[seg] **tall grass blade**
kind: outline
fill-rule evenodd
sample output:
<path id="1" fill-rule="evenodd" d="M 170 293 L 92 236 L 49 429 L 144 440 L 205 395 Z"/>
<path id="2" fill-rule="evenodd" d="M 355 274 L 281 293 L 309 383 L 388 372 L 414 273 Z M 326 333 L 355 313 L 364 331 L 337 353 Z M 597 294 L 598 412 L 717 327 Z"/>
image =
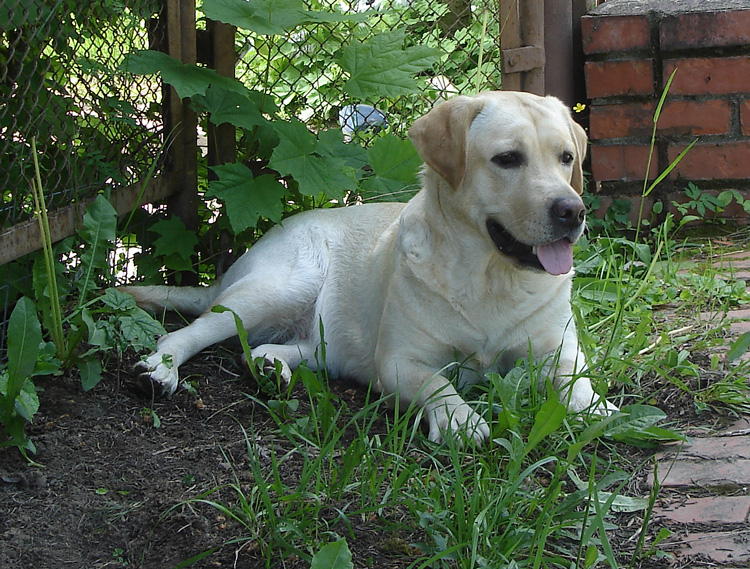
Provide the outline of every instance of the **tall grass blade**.
<path id="1" fill-rule="evenodd" d="M 48 278 L 51 325 L 50 334 L 55 345 L 58 357 L 64 358 L 67 350 L 62 323 L 62 314 L 55 267 L 55 262 L 52 247 L 50 228 L 44 196 L 40 170 L 38 161 L 35 138 L 31 137 L 32 158 L 34 166 L 35 176 L 32 180 L 31 187 L 40 230 L 45 268 Z"/>

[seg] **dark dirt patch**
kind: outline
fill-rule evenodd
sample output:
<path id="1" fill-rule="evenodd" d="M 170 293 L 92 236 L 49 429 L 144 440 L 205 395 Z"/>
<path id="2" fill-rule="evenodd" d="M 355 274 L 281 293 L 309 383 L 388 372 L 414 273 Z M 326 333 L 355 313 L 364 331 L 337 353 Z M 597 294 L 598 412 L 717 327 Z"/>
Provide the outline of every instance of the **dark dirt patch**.
<path id="1" fill-rule="evenodd" d="M 273 428 L 262 407 L 243 394 L 256 388 L 253 382 L 227 371 L 225 358 L 204 355 L 180 368 L 184 378 L 200 377 L 199 397 L 181 388 L 169 401 L 149 402 L 111 373 L 91 392 L 83 393 L 77 378 L 69 377 L 39 381 L 41 408 L 28 432 L 39 452 L 33 457 L 42 467 L 29 466 L 15 449 L 0 449 L 0 567 L 41 569 L 121 567 L 170 568 L 206 550 L 218 547 L 218 551 L 192 566 L 197 567 L 265 567 L 253 542 L 225 545 L 229 540 L 243 536 L 241 528 L 212 507 L 199 504 L 179 505 L 186 500 L 228 484 L 251 481 L 243 425 L 261 435 Z M 359 566 L 396 567 L 408 565 L 408 558 L 395 559 L 393 551 L 413 541 L 412 536 L 382 530 L 380 521 L 372 518 L 356 528 L 356 539 L 348 541 Z M 340 398 L 355 407 L 366 394 L 340 384 L 332 385 Z M 229 488 L 211 496 L 230 505 L 237 497 Z M 309 567 L 300 559 L 287 558 L 280 567 Z M 156 428 L 148 408 L 154 412 L 161 424 Z"/>

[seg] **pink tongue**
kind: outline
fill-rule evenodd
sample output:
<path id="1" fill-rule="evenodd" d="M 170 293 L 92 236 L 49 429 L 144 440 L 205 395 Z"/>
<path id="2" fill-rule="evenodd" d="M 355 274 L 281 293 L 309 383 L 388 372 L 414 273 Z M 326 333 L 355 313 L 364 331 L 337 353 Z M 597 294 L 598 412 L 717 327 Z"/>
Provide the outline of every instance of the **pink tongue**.
<path id="1" fill-rule="evenodd" d="M 558 241 L 536 246 L 536 252 L 537 256 L 544 269 L 552 275 L 557 275 L 566 274 L 572 269 L 573 261 L 572 245 L 567 239 L 562 239 Z"/>

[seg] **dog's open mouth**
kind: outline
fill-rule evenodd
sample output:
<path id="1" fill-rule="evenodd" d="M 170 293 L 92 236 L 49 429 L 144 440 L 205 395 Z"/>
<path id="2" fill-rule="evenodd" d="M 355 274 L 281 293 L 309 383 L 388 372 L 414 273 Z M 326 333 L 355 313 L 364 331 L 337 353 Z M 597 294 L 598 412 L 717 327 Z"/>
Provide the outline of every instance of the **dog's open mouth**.
<path id="1" fill-rule="evenodd" d="M 565 238 L 552 242 L 534 246 L 525 244 L 516 239 L 498 222 L 493 219 L 488 219 L 486 224 L 489 235 L 496 246 L 501 253 L 516 260 L 523 267 L 545 271 L 552 275 L 566 274 L 571 270 L 573 263 L 572 243 L 569 239 Z"/>

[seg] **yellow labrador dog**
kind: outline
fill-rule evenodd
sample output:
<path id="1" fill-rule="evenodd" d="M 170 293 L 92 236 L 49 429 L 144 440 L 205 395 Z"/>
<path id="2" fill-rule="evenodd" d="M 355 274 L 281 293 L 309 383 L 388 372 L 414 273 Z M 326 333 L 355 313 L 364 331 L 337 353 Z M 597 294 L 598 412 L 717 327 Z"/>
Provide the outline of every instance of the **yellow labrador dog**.
<path id="1" fill-rule="evenodd" d="M 286 380 L 302 361 L 315 367 L 322 323 L 326 345 L 326 368 L 334 375 L 349 377 L 423 407 L 432 441 L 462 430 L 479 444 L 490 436 L 489 424 L 466 403 L 443 373 L 459 356 L 469 362 L 462 374 L 507 368 L 531 352 L 542 362 L 569 409 L 606 413 L 617 408 L 596 396 L 587 377 L 571 313 L 572 246 L 585 229 L 585 211 L 582 199 L 582 163 L 586 150 L 586 134 L 558 99 L 511 92 L 487 92 L 472 97 L 458 96 L 443 103 L 415 122 L 409 134 L 424 161 L 422 190 L 406 204 L 384 203 L 306 212 L 293 216 L 253 245 L 214 286 L 197 288 L 156 286 L 123 287 L 142 307 L 153 310 L 169 309 L 200 316 L 192 323 L 159 339 L 158 350 L 137 367 L 141 380 L 160 393 L 171 394 L 177 388 L 179 366 L 205 347 L 237 334 L 232 314 L 211 312 L 212 305 L 223 305 L 238 314 L 248 331 L 253 357 L 280 363 Z"/>

